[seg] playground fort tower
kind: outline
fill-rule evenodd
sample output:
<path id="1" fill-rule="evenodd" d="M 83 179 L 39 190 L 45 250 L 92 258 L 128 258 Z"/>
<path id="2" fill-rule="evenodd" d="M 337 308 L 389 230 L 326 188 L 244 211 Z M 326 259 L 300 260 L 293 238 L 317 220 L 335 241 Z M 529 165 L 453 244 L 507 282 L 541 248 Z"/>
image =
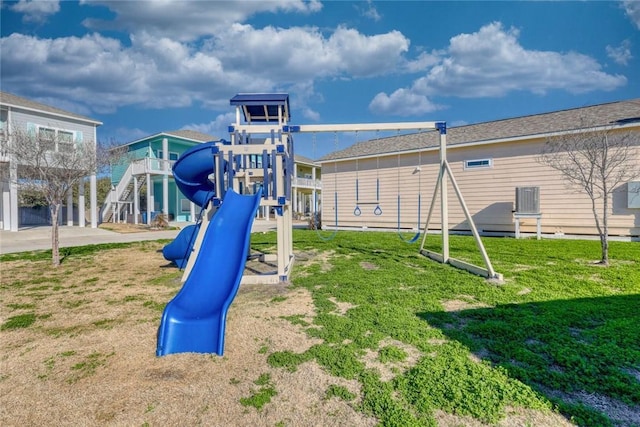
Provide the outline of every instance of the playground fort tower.
<path id="1" fill-rule="evenodd" d="M 230 141 L 216 144 L 211 149 L 213 169 L 210 179 L 215 184 L 215 195 L 212 201 L 213 206 L 219 206 L 227 189 L 231 188 L 240 194 L 247 193 L 255 194 L 259 186 L 262 190 L 261 206 L 274 211 L 276 215 L 277 241 L 277 253 L 260 255 L 261 261 L 277 265 L 277 271 L 255 275 L 244 275 L 241 283 L 275 283 L 288 280 L 294 264 L 292 225 L 291 186 L 294 168 L 294 135 L 298 133 L 331 133 L 369 131 L 437 131 L 439 136 L 440 169 L 426 221 L 422 230 L 423 237 L 420 252 L 430 258 L 490 278 L 501 278 L 493 269 L 447 160 L 446 123 L 442 121 L 340 124 L 292 125 L 288 93 L 241 93 L 230 99 L 230 105 L 235 107 L 235 122 L 229 126 Z M 467 219 L 486 267 L 479 267 L 449 257 L 448 191 L 449 185 L 453 188 Z M 430 220 L 438 197 L 440 202 L 442 253 L 435 253 L 424 248 Z M 328 188 L 323 191 L 323 198 L 331 199 L 337 204 L 339 190 L 336 186 L 332 195 Z M 195 242 L 193 252 L 198 254 L 202 231 Z M 188 277 L 193 256 L 189 260 L 183 278 Z"/>

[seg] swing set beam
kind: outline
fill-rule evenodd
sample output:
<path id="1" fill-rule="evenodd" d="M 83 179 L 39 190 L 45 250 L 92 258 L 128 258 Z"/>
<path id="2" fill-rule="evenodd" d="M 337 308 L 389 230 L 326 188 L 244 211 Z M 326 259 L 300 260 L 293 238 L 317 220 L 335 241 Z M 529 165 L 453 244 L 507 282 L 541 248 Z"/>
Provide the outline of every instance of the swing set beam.
<path id="1" fill-rule="evenodd" d="M 439 129 L 445 122 L 394 122 L 392 123 L 372 123 L 350 124 L 322 124 L 300 125 L 290 125 L 282 127 L 284 132 L 299 133 L 332 132 L 380 131 L 413 130 L 425 129 L 423 130 L 432 130 Z"/>
<path id="2" fill-rule="evenodd" d="M 471 215 L 447 161 L 446 142 L 446 122 L 434 121 L 430 122 L 405 122 L 350 124 L 285 125 L 282 129 L 284 133 L 352 132 L 367 131 L 435 130 L 440 132 L 440 146 L 439 150 L 440 160 L 439 173 L 429 211 L 423 230 L 423 237 L 420 248 L 420 253 L 441 263 L 446 263 L 456 267 L 487 278 L 502 281 L 503 276 L 495 271 L 488 256 Z M 448 181 L 450 180 L 475 240 L 484 262 L 485 268 L 471 264 L 467 262 L 450 257 L 449 248 Z M 440 205 L 442 253 L 433 252 L 424 248 L 428 232 L 429 225 L 438 193 L 440 197 Z M 419 237 L 418 233 L 411 241 L 415 241 Z M 334 159 L 334 167 L 338 160 Z"/>

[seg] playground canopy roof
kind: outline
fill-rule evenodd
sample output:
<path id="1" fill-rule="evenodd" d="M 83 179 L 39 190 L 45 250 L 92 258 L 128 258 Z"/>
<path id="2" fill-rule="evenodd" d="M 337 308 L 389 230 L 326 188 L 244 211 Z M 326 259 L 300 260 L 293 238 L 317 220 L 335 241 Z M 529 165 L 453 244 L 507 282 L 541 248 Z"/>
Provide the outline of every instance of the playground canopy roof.
<path id="1" fill-rule="evenodd" d="M 241 106 L 245 119 L 248 123 L 265 122 L 278 122 L 279 118 L 278 109 L 282 105 L 282 117 L 287 123 L 290 119 L 289 95 L 285 93 L 249 93 L 245 94 L 238 94 L 231 98 L 230 103 L 233 106 Z"/>

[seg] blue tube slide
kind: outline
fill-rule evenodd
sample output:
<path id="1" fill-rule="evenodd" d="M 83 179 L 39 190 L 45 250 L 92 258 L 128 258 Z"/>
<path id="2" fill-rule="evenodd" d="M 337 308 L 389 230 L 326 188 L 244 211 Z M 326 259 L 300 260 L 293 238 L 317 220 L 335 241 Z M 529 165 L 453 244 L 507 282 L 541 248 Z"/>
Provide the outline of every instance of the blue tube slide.
<path id="1" fill-rule="evenodd" d="M 181 269 L 185 268 L 200 228 L 201 223 L 189 225 L 182 229 L 173 241 L 163 247 L 162 252 L 163 255 L 166 260 L 174 262 L 180 270 Z"/>
<path id="2" fill-rule="evenodd" d="M 214 157 L 212 154 L 212 149 L 218 141 L 212 141 L 197 145 L 184 152 L 174 164 L 172 168 L 173 175 L 177 186 L 182 193 L 190 200 L 202 208 L 206 206 L 211 199 L 215 196 L 215 185 L 208 178 L 210 174 L 214 172 Z"/>
<path id="3" fill-rule="evenodd" d="M 251 228 L 261 199 L 261 189 L 255 195 L 243 196 L 230 189 L 225 194 L 221 207 L 209 223 L 192 269 L 183 286 L 176 296 L 168 303 L 164 310 L 158 332 L 156 355 L 160 356 L 177 353 L 191 352 L 200 353 L 215 353 L 221 356 L 224 350 L 224 337 L 227 312 L 237 293 L 243 273 L 249 248 Z"/>
<path id="4" fill-rule="evenodd" d="M 206 206 L 215 195 L 215 186 L 207 177 L 214 171 L 214 158 L 212 154 L 212 149 L 218 141 L 212 141 L 195 146 L 184 152 L 174 164 L 172 169 L 176 185 L 187 198 L 202 208 Z M 185 267 L 192 249 L 199 229 L 199 223 L 195 229 L 191 226 L 185 227 L 178 235 L 175 240 L 164 247 L 162 252 L 166 260 L 175 262 L 180 269 Z"/>

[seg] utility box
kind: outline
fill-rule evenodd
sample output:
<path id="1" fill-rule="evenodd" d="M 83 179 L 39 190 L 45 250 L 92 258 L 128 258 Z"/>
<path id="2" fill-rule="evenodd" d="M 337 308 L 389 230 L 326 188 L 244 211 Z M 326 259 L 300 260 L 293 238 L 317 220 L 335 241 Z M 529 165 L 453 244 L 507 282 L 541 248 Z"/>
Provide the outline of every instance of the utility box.
<path id="1" fill-rule="evenodd" d="M 515 187 L 515 214 L 540 214 L 539 193 L 539 187 Z"/>
<path id="2" fill-rule="evenodd" d="M 636 209 L 640 208 L 640 181 L 634 181 L 632 182 L 628 182 L 627 187 L 627 207 Z"/>

